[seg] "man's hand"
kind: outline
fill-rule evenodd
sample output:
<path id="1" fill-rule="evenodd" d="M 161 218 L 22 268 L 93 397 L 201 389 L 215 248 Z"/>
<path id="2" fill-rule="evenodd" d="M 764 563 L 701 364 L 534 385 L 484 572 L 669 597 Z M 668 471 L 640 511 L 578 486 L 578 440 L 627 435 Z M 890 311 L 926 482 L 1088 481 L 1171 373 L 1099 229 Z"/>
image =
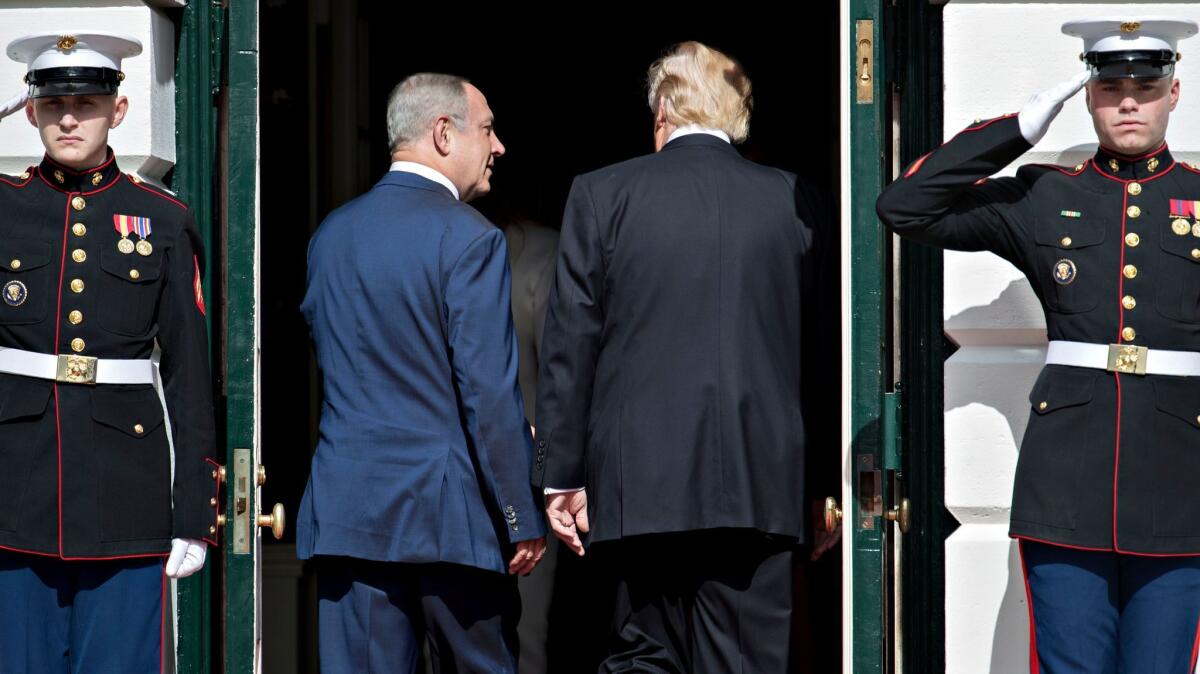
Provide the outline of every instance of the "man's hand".
<path id="1" fill-rule="evenodd" d="M 547 504 L 546 513 L 554 534 L 565 543 L 579 556 L 583 556 L 585 552 L 579 533 L 589 531 L 589 526 L 587 512 L 587 499 L 585 489 L 571 492 L 550 494 L 546 498 Z"/>
<path id="2" fill-rule="evenodd" d="M 166 563 L 165 572 L 168 577 L 175 578 L 184 578 L 193 574 L 203 567 L 206 556 L 206 545 L 203 541 L 192 539 L 173 539 L 171 552 Z"/>
<path id="3" fill-rule="evenodd" d="M 544 556 L 546 548 L 546 540 L 544 536 L 536 539 L 521 541 L 516 544 L 516 552 L 509 565 L 509 573 L 515 575 L 527 575 L 534 569 Z"/>
<path id="4" fill-rule="evenodd" d="M 0 118 L 5 117 L 25 107 L 26 102 L 28 98 L 28 92 L 25 91 L 0 105 Z"/>
<path id="5" fill-rule="evenodd" d="M 1052 88 L 1034 95 L 1019 112 L 1018 119 L 1020 130 L 1024 138 L 1032 145 L 1040 141 L 1048 130 L 1050 124 L 1062 109 L 1064 102 L 1077 93 L 1091 77 L 1091 70 L 1085 70 L 1071 79 Z"/>

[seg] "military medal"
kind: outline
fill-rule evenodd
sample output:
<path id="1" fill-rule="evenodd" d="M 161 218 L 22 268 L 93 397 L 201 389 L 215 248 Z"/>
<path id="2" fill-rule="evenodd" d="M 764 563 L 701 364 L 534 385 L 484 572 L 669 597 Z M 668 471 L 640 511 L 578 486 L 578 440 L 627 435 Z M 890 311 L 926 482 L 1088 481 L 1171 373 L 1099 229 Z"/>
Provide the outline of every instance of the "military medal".
<path id="1" fill-rule="evenodd" d="M 121 239 L 118 243 L 118 250 L 124 254 L 131 254 L 136 250 L 140 255 L 148 256 L 153 252 L 153 247 L 147 239 L 151 232 L 151 220 L 148 218 L 118 214 L 114 214 L 114 228 L 121 235 Z M 136 233 L 140 239 L 136 244 L 128 238 L 131 233 Z"/>
<path id="2" fill-rule="evenodd" d="M 139 255 L 146 256 L 152 255 L 153 247 L 148 239 L 151 233 L 151 219 L 143 217 L 133 217 L 134 229 L 140 238 L 135 247 Z"/>
<path id="3" fill-rule="evenodd" d="M 121 238 L 118 242 L 117 247 L 120 252 L 124 254 L 132 254 L 135 248 L 134 243 L 128 237 L 132 229 L 132 224 L 129 222 L 130 216 L 114 214 L 114 229 L 120 234 Z"/>
<path id="4" fill-rule="evenodd" d="M 1200 238 L 1200 223 L 1194 222 L 1200 209 L 1200 201 L 1179 199 L 1169 199 L 1171 226 L 1172 232 L 1179 236 L 1185 236 L 1190 233 Z"/>

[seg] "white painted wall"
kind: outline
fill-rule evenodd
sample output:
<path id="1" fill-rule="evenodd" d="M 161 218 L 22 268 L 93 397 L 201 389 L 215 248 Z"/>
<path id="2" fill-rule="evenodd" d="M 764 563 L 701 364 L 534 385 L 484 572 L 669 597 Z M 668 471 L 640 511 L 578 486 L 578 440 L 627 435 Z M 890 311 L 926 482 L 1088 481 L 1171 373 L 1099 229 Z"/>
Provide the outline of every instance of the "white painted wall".
<path id="1" fill-rule="evenodd" d="M 1042 312 L 1027 281 L 1012 265 L 989 253 L 945 252 L 944 317 L 946 332 L 963 347 L 945 364 L 946 505 L 962 525 L 946 542 L 946 672 L 956 673 L 1023 674 L 1029 672 L 1027 604 L 1019 557 L 1006 532 L 1017 449 L 1029 412 L 1027 396 L 1044 357 L 1045 325 Z M 1034 93 L 1065 80 L 1082 69 L 1080 41 L 1060 34 L 1061 23 L 1074 17 L 1172 15 L 1200 20 L 1200 3 L 1057 3 L 954 0 L 944 8 L 945 138 L 949 138 L 976 119 L 1014 112 Z M 1176 159 L 1200 161 L 1200 40 L 1199 36 L 1180 43 L 1181 102 L 1171 119 L 1168 141 Z M 1075 164 L 1094 153 L 1096 140 L 1081 94 L 1068 102 L 1045 138 L 1017 162 Z M 1016 163 L 1003 173 L 1015 173 Z"/>
<path id="2" fill-rule="evenodd" d="M 67 34 L 91 29 L 129 34 L 143 41 L 143 53 L 122 63 L 126 78 L 120 89 L 130 100 L 129 112 L 122 125 L 111 133 L 110 141 L 123 171 L 135 173 L 156 182 L 175 164 L 174 26 L 162 10 L 150 7 L 139 0 L 40 0 L 0 2 L 0 100 L 7 100 L 22 91 L 26 65 L 9 60 L 2 50 L 13 39 L 24 35 L 51 30 Z M 0 122 L 0 174 L 21 174 L 28 166 L 39 163 L 44 153 L 39 137 L 22 112 L 18 112 Z M 179 4 L 176 0 L 160 0 L 154 3 L 165 7 Z"/>

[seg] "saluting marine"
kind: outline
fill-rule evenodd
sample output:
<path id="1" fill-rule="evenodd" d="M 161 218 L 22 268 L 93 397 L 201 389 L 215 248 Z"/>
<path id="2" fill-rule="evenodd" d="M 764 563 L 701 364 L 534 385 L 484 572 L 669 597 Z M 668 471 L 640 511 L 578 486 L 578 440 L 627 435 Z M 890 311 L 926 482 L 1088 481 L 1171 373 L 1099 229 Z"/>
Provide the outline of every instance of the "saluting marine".
<path id="1" fill-rule="evenodd" d="M 1074 20 L 1063 25 L 1065 34 L 1083 38 L 1087 70 L 1074 79 L 1033 98 L 1018 114 L 976 123 L 938 149 L 914 162 L 877 200 L 882 222 L 904 237 L 955 250 L 988 250 L 1010 261 L 1027 276 L 1045 311 L 1049 342 L 1045 365 L 1030 395 L 1031 414 L 1017 466 L 1011 514 L 1011 535 L 1019 540 L 1029 590 L 1032 625 L 1031 669 L 1046 674 L 1077 672 L 1177 673 L 1194 670 L 1200 612 L 1200 521 L 1200 333 L 1200 171 L 1173 158 L 1164 140 L 1169 116 L 1179 100 L 1180 84 L 1174 77 L 1178 41 L 1197 33 L 1196 22 L 1163 18 Z M 1086 85 L 1087 104 L 1100 144 L 1093 158 L 1073 167 L 1025 165 L 1012 178 L 988 179 L 1039 141 L 1065 101 Z"/>

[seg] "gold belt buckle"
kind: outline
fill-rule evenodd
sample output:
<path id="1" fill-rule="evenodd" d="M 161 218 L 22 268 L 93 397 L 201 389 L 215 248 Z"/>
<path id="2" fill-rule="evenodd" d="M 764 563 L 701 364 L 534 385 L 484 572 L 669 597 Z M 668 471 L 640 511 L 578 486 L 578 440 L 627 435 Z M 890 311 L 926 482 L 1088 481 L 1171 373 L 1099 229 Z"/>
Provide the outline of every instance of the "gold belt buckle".
<path id="1" fill-rule="evenodd" d="M 1148 355 L 1148 348 L 1143 346 L 1136 346 L 1116 344 L 1109 344 L 1107 371 L 1127 374 L 1146 375 Z"/>
<path id="2" fill-rule="evenodd" d="M 98 358 L 90 356 L 64 354 L 58 356 L 56 382 L 95 385 Z"/>

